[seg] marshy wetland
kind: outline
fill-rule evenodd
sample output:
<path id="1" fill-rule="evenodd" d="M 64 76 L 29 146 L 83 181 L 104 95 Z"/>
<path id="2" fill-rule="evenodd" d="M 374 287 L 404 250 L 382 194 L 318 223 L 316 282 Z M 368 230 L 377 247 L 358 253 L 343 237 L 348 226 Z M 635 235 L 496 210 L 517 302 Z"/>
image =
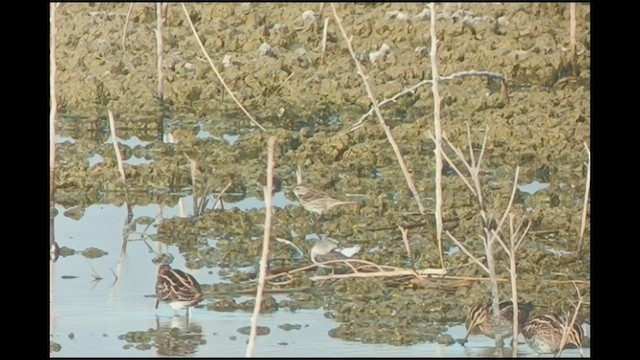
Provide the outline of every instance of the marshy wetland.
<path id="1" fill-rule="evenodd" d="M 208 54 L 237 98 L 266 131 L 250 123 L 216 77 L 193 36 L 180 4 L 168 5 L 164 27 L 164 103 L 156 99 L 156 4 L 72 3 L 57 6 L 56 90 L 57 98 L 55 191 L 52 232 L 61 254 L 51 265 L 51 356 L 243 356 L 246 346 L 244 328 L 250 324 L 265 218 L 263 187 L 266 182 L 267 138 L 275 136 L 274 237 L 292 242 L 298 249 L 278 240 L 271 243 L 271 272 L 310 266 L 309 252 L 316 238 L 315 215 L 302 208 L 293 192 L 299 167 L 306 185 L 358 204 L 333 208 L 320 219 L 320 234 L 363 247 L 357 258 L 396 268 L 434 269 L 441 267 L 435 228 L 435 180 L 433 98 L 429 84 L 380 107 L 428 212 L 421 216 L 381 125 L 373 115 L 351 129 L 370 108 L 370 101 L 328 4 L 302 3 L 291 4 L 265 3 L 185 4 Z M 481 77 L 469 77 L 440 84 L 442 128 L 449 140 L 468 155 L 467 125 L 476 155 L 480 151 L 485 131 L 489 131 L 481 171 L 485 207 L 498 218 L 508 205 L 515 169 L 519 167 L 518 189 L 511 213 L 532 224 L 517 254 L 518 298 L 534 303 L 534 314 L 573 312 L 578 288 L 585 299 L 576 318 L 581 323 L 590 323 L 590 228 L 588 211 L 582 240 L 581 232 L 590 136 L 590 6 L 576 5 L 577 55 L 571 62 L 569 4 L 437 4 L 438 63 L 440 76 L 473 70 L 503 74 L 508 80 L 508 97 L 498 81 Z M 465 348 L 454 341 L 463 337 L 470 307 L 490 301 L 488 275 L 449 239 L 443 235 L 445 276 L 365 277 L 315 281 L 321 270 L 295 272 L 286 282 L 268 284 L 259 325 L 265 327 L 256 345 L 257 356 L 491 356 L 493 341 L 473 335 Z M 428 5 L 418 3 L 336 4 L 336 9 L 379 102 L 431 77 Z M 473 194 L 449 165 L 443 171 L 443 226 L 477 257 L 484 255 L 480 214 Z M 153 309 L 157 266 L 162 261 L 189 272 L 199 280 L 204 296 L 187 323 L 166 305 Z M 501 298 L 510 297 L 508 256 L 495 248 Z M 126 176 L 127 195 L 121 182 L 106 110 L 112 111 Z M 409 259 L 399 226 L 407 228 L 412 255 Z M 330 18 L 323 50 L 324 18 Z M 525 344 L 521 356 L 535 355 Z M 207 199 L 203 212 L 193 204 Z M 212 208 L 224 188 L 220 207 Z"/>

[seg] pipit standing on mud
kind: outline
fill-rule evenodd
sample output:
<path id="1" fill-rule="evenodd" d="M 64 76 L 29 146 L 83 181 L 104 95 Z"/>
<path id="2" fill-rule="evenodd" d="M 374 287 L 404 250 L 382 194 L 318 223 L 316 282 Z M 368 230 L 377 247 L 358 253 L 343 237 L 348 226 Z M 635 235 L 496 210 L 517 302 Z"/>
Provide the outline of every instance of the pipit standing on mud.
<path id="1" fill-rule="evenodd" d="M 157 299 L 155 308 L 157 308 L 160 301 L 167 303 L 175 310 L 187 308 L 186 316 L 188 320 L 189 317 L 189 308 L 198 304 L 204 298 L 199 284 L 193 276 L 177 269 L 172 269 L 168 264 L 162 264 L 158 271 L 156 286 L 156 293 Z"/>
<path id="2" fill-rule="evenodd" d="M 310 212 L 318 214 L 320 215 L 316 221 L 316 225 L 320 225 L 318 221 L 324 213 L 339 205 L 356 204 L 358 203 L 354 201 L 345 201 L 336 199 L 321 191 L 311 189 L 301 185 L 299 185 L 294 188 L 294 193 L 298 199 L 303 208 Z"/>

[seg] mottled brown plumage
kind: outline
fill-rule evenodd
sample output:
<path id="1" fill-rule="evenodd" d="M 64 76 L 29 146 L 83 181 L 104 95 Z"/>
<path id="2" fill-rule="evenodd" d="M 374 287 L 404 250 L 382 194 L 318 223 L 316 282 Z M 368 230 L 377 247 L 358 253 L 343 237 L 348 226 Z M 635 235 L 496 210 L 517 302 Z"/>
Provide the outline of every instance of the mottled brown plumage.
<path id="1" fill-rule="evenodd" d="M 299 185 L 294 188 L 294 193 L 303 207 L 308 211 L 321 215 L 325 212 L 330 210 L 336 206 L 350 204 L 357 204 L 357 202 L 351 201 L 344 201 L 336 199 L 321 191 L 311 189 L 301 185 Z"/>
<path id="2" fill-rule="evenodd" d="M 177 269 L 172 269 L 169 265 L 163 264 L 158 271 L 156 287 L 156 297 L 157 295 L 156 309 L 160 301 L 167 303 L 175 310 L 186 308 L 188 317 L 188 308 L 196 305 L 204 298 L 199 284 L 193 276 Z"/>
<path id="3" fill-rule="evenodd" d="M 492 303 L 484 305 L 478 305 L 471 309 L 469 316 L 470 321 L 467 334 L 464 339 L 465 343 L 470 334 L 475 331 L 493 339 L 496 334 L 496 328 L 493 315 L 492 307 Z M 499 304 L 500 314 L 500 321 L 497 335 L 500 342 L 504 339 L 513 335 L 513 317 L 514 311 L 512 301 L 504 301 Z M 518 317 L 518 322 L 521 329 L 534 307 L 531 303 L 521 303 L 517 305 L 519 310 Z"/>
<path id="4" fill-rule="evenodd" d="M 553 314 L 551 315 L 544 315 L 535 317 L 529 320 L 523 327 L 522 333 L 527 343 L 531 349 L 540 354 L 547 353 L 557 353 L 560 349 L 564 328 L 570 323 L 559 315 Z M 582 340 L 583 334 L 582 329 L 579 324 L 575 323 L 567 329 L 567 335 L 565 344 L 574 344 L 579 350 L 581 355 L 583 355 L 582 344 Z"/>

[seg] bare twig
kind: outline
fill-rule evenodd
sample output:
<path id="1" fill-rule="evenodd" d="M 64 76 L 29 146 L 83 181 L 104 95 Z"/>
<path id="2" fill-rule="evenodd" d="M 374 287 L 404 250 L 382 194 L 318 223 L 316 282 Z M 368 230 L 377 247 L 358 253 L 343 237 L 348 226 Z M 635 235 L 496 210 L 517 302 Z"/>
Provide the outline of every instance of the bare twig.
<path id="1" fill-rule="evenodd" d="M 108 109 L 108 116 L 111 134 L 112 142 L 114 149 L 117 161 L 118 168 L 121 178 L 122 182 L 126 185 L 126 178 L 123 163 L 122 156 L 119 150 L 115 126 L 114 118 L 112 112 Z"/>
<path id="2" fill-rule="evenodd" d="M 164 84 L 163 57 L 164 53 L 163 49 L 164 47 L 163 38 L 164 28 L 163 7 L 164 7 L 162 2 L 156 3 L 157 25 L 156 31 L 157 55 L 157 93 L 156 95 L 161 104 L 164 98 Z"/>
<path id="3" fill-rule="evenodd" d="M 249 119 L 251 123 L 255 126 L 266 132 L 266 129 L 256 121 L 253 117 L 244 107 L 236 97 L 232 91 L 228 86 L 217 69 L 201 41 L 193 24 L 184 3 L 181 3 L 182 8 L 186 19 L 189 24 L 194 36 L 209 64 L 219 80 L 227 92 L 232 98 L 234 101 L 245 114 Z"/>
<path id="4" fill-rule="evenodd" d="M 414 263 L 412 254 L 409 241 L 408 238 L 408 229 L 402 226 L 398 226 L 399 231 L 400 230 L 405 248 L 408 258 L 412 265 L 412 268 L 416 268 Z"/>
<path id="5" fill-rule="evenodd" d="M 582 249 L 584 238 L 584 233 L 586 226 L 587 211 L 589 206 L 590 182 L 590 174 L 591 156 L 590 151 L 588 146 L 585 142 L 584 145 L 587 153 L 588 159 L 587 163 L 583 164 L 587 167 L 586 181 L 585 188 L 585 194 L 583 202 L 583 207 L 578 247 L 578 254 L 580 254 Z"/>
<path id="6" fill-rule="evenodd" d="M 122 41 L 122 46 L 123 52 L 126 52 L 126 34 L 129 22 L 130 14 L 131 14 L 134 3 L 132 3 L 134 2 L 130 3 L 128 11 L 126 15 L 125 22 L 123 30 L 122 38 L 121 43 Z"/>
<path id="7" fill-rule="evenodd" d="M 324 60 L 325 56 L 327 41 L 328 27 L 330 19 L 330 18 L 326 17 L 324 21 L 323 33 L 321 49 L 321 64 L 324 64 Z M 322 3 L 323 7 L 324 3 Z"/>
<path id="8" fill-rule="evenodd" d="M 484 270 L 488 272 L 491 285 L 493 319 L 495 324 L 499 324 L 499 295 L 493 250 L 495 241 L 498 240 L 503 249 L 509 253 L 509 249 L 498 235 L 511 208 L 517 187 L 517 182 L 519 171 L 519 167 L 516 169 L 512 191 L 507 207 L 495 230 L 491 230 L 493 220 L 491 215 L 487 210 L 484 201 L 480 179 L 480 171 L 483 158 L 487 143 L 488 135 L 488 128 L 485 132 L 481 150 L 476 160 L 474 155 L 470 129 L 467 127 L 467 138 L 470 155 L 470 162 L 466 161 L 461 151 L 444 137 L 450 147 L 464 164 L 470 174 L 471 182 L 465 181 L 465 184 L 471 189 L 475 196 L 482 222 L 483 235 L 482 239 L 487 263 L 486 267 L 463 246 L 447 232 L 448 236 L 454 240 L 465 253 Z M 498 337 L 495 337 L 496 351 L 496 355 L 501 356 L 503 351 L 502 344 Z M 515 286 L 515 263 L 512 269 L 512 290 Z M 516 292 L 513 292 L 514 298 L 514 307 L 517 306 Z M 461 178 L 465 178 L 460 171 L 456 169 Z M 511 255 L 515 258 L 515 248 Z M 515 234 L 513 238 L 515 247 Z M 450 161 L 448 157 L 445 158 Z"/>
<path id="9" fill-rule="evenodd" d="M 296 184 L 299 185 L 303 184 L 304 177 L 303 174 L 302 168 L 300 164 L 297 165 L 296 176 Z"/>
<path id="10" fill-rule="evenodd" d="M 214 203 L 212 209 L 215 209 L 219 202 L 221 202 L 222 197 L 233 183 L 231 180 L 223 189 L 218 195 L 215 202 Z"/>
<path id="11" fill-rule="evenodd" d="M 563 331 L 562 338 L 559 349 L 558 353 L 556 355 L 558 358 L 561 355 L 568 336 L 569 331 L 575 322 L 581 306 L 584 302 L 584 299 L 575 281 L 573 284 L 578 296 L 578 302 L 575 306 L 574 312 L 570 322 L 563 324 Z M 569 319 L 563 314 L 565 322 Z M 582 347 L 579 350 L 582 355 L 583 352 Z"/>
<path id="12" fill-rule="evenodd" d="M 457 173 L 459 177 L 465 184 L 475 197 L 476 195 L 476 190 L 467 179 L 467 178 L 456 166 L 447 154 L 443 150 L 442 154 L 444 158 L 453 170 Z M 427 135 L 431 140 L 435 142 L 435 138 L 431 131 L 427 131 Z M 443 133 L 443 137 L 451 148 L 457 150 L 449 141 Z M 467 162 L 463 160 L 465 163 Z"/>
<path id="13" fill-rule="evenodd" d="M 262 296 L 264 289 L 268 263 L 270 239 L 273 220 L 272 194 L 273 182 L 274 156 L 274 151 L 275 137 L 268 138 L 268 147 L 267 151 L 268 155 L 267 168 L 267 183 L 264 189 L 265 205 L 265 225 L 263 241 L 262 254 L 260 264 L 260 270 L 257 287 L 255 304 L 251 321 L 251 329 L 246 353 L 246 357 L 253 357 L 255 352 L 255 341 L 257 334 L 257 323 L 262 303 Z"/>
<path id="14" fill-rule="evenodd" d="M 429 268 L 416 270 L 408 269 L 385 265 L 380 265 L 366 260 L 351 258 L 349 259 L 344 259 L 330 260 L 313 264 L 307 265 L 284 272 L 276 274 L 269 275 L 266 280 L 272 280 L 284 276 L 292 276 L 296 274 L 308 271 L 321 265 L 342 264 L 349 267 L 354 272 L 347 274 L 336 274 L 325 276 L 314 276 L 309 279 L 314 280 L 339 279 L 353 277 L 363 278 L 364 277 L 383 277 L 404 276 L 408 275 L 417 276 L 443 276 L 447 274 L 447 269 L 439 269 Z M 282 283 L 277 284 L 282 285 Z"/>
<path id="15" fill-rule="evenodd" d="M 479 266 L 486 272 L 489 273 L 489 269 L 477 258 L 468 251 L 464 245 L 459 241 L 448 231 L 446 231 L 446 235 L 453 241 L 454 241 L 459 248 L 474 262 Z"/>
<path id="16" fill-rule="evenodd" d="M 429 5 L 432 16 L 430 22 L 431 52 L 430 50 L 432 75 L 433 80 L 432 85 L 432 91 L 434 102 L 434 107 L 433 111 L 434 119 L 435 143 L 435 160 L 436 164 L 435 169 L 435 196 L 436 200 L 435 207 L 436 235 L 441 265 L 444 269 L 444 260 L 442 238 L 443 223 L 442 218 L 443 195 L 442 188 L 442 171 L 443 167 L 442 158 L 442 132 L 440 114 L 440 108 L 441 100 L 439 92 L 439 76 L 437 62 L 437 41 L 435 13 L 436 14 L 435 4 L 432 1 Z"/>
<path id="17" fill-rule="evenodd" d="M 484 71 L 473 71 L 465 71 L 438 78 L 440 84 L 442 84 L 456 80 L 471 77 L 483 77 L 500 80 L 505 85 L 507 80 L 506 76 L 502 74 Z M 426 79 L 410 87 L 406 88 L 393 96 L 378 103 L 379 108 L 380 107 L 389 103 L 395 103 L 397 99 L 405 95 L 414 93 L 418 88 L 432 84 L 433 80 L 431 79 Z M 368 112 L 361 116 L 361 118 L 351 127 L 350 131 L 353 131 L 364 125 L 362 124 L 368 117 L 374 113 L 374 108 L 372 107 Z"/>
<path id="18" fill-rule="evenodd" d="M 514 214 L 509 214 L 509 246 L 507 246 L 496 231 L 492 229 L 492 236 L 496 238 L 507 254 L 509 258 L 509 269 L 511 289 L 513 309 L 518 309 L 517 282 L 517 273 L 516 254 L 517 250 L 522 243 L 532 222 L 528 222 L 528 226 L 518 240 L 518 234 L 522 226 L 522 220 L 516 229 L 514 229 L 513 222 L 514 218 Z M 513 311 L 513 336 L 516 340 L 519 333 L 519 311 Z M 514 342 L 512 350 L 512 355 L 517 358 L 518 343 Z M 515 181 L 513 188 L 516 188 L 517 184 Z M 518 171 L 516 169 L 516 176 Z M 512 199 L 510 201 L 511 204 Z"/>
<path id="19" fill-rule="evenodd" d="M 197 185 L 197 162 L 193 159 L 192 159 L 187 155 L 185 153 L 185 156 L 189 162 L 190 168 L 190 172 L 192 184 L 193 202 L 193 212 L 194 216 L 198 216 L 198 211 L 199 205 L 198 207 Z M 204 195 L 203 198 L 204 200 Z"/>
<path id="20" fill-rule="evenodd" d="M 570 5 L 570 48 L 572 60 L 571 59 L 572 69 L 572 74 L 574 77 L 578 76 L 577 61 L 577 53 L 576 30 L 576 3 L 572 2 Z"/>
<path id="21" fill-rule="evenodd" d="M 133 214 L 129 199 L 128 189 L 127 185 L 126 178 L 122 156 L 120 150 L 119 151 L 118 138 L 116 132 L 114 118 L 112 112 L 108 108 L 108 116 L 111 134 L 112 142 L 114 149 L 117 161 L 118 170 L 122 181 L 125 195 L 125 202 L 127 205 L 127 217 L 124 225 L 123 232 L 123 236 L 121 248 L 121 255 L 126 254 L 128 231 L 128 226 L 133 218 Z"/>
<path id="22" fill-rule="evenodd" d="M 295 72 L 291 72 L 285 80 L 275 89 L 271 95 L 275 95 L 283 85 L 295 75 Z"/>
<path id="23" fill-rule="evenodd" d="M 363 68 L 358 59 L 352 46 L 350 37 L 347 34 L 338 15 L 334 4 L 331 3 L 334 18 L 346 42 L 349 51 L 356 66 L 358 75 L 362 78 L 364 85 L 377 117 L 396 156 L 398 162 L 405 177 L 406 182 L 414 197 L 418 206 L 420 213 L 424 214 L 426 210 L 423 205 L 414 183 L 413 179 L 408 170 L 398 146 L 393 138 L 389 126 L 386 124 L 378 106 L 378 103 L 374 95 Z"/>

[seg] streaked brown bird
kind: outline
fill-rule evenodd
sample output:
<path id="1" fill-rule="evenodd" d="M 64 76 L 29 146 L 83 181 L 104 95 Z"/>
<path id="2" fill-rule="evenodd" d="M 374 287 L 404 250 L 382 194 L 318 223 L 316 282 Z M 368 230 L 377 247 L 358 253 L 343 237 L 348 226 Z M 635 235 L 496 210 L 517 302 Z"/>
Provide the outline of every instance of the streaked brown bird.
<path id="1" fill-rule="evenodd" d="M 522 332 L 526 342 L 532 350 L 540 354 L 549 353 L 557 353 L 560 349 L 563 333 L 569 322 L 562 317 L 556 314 L 544 315 L 535 317 L 529 320 L 523 327 Z M 581 356 L 584 356 L 582 346 L 583 331 L 579 324 L 575 323 L 571 327 L 567 328 L 567 335 L 565 344 L 574 344 L 579 350 Z"/>
<path id="2" fill-rule="evenodd" d="M 303 207 L 308 211 L 321 215 L 335 207 L 340 205 L 353 204 L 358 204 L 354 201 L 344 201 L 336 199 L 321 191 L 311 189 L 301 185 L 299 185 L 294 188 L 294 193 Z"/>
<path id="3" fill-rule="evenodd" d="M 492 307 L 491 303 L 484 305 L 478 305 L 472 308 L 469 314 L 470 324 L 469 322 L 468 331 L 462 343 L 466 343 L 468 337 L 475 329 L 484 335 L 493 339 L 496 334 L 496 328 L 493 315 Z M 503 339 L 513 336 L 513 317 L 514 311 L 512 301 L 504 301 L 499 304 L 500 314 L 499 319 L 500 319 L 497 336 L 500 344 L 504 344 Z M 518 320 L 520 331 L 533 309 L 533 305 L 529 302 L 527 303 L 518 303 Z"/>
<path id="4" fill-rule="evenodd" d="M 187 308 L 186 316 L 189 317 L 189 308 L 194 306 L 203 300 L 203 295 L 199 284 L 193 276 L 180 270 L 171 268 L 168 264 L 162 264 L 158 271 L 156 286 L 156 293 L 157 299 L 155 307 L 157 309 L 160 301 L 167 303 L 175 310 Z"/>

